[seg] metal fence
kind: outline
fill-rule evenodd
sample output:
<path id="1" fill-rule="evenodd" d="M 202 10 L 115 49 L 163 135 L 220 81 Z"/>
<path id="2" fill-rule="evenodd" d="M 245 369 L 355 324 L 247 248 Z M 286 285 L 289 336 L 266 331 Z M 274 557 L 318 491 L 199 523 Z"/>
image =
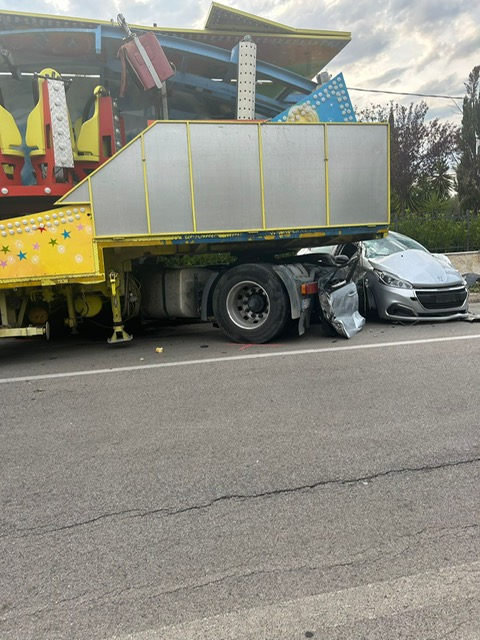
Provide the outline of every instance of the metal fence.
<path id="1" fill-rule="evenodd" d="M 446 213 L 442 212 L 426 213 L 412 213 L 408 212 L 392 214 L 390 228 L 413 238 L 433 252 L 439 252 L 480 251 L 480 215 L 476 212 L 468 211 L 461 213 Z"/>

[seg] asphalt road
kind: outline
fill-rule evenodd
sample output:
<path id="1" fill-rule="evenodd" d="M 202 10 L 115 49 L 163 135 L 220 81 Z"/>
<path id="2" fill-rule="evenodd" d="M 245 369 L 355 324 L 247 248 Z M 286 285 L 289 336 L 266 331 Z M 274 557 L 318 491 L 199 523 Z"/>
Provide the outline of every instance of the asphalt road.
<path id="1" fill-rule="evenodd" d="M 12 340 L 0 342 L 0 640 L 171 640 L 429 639 L 471 640 L 480 638 L 480 482 L 479 390 L 480 323 L 456 322 L 413 326 L 370 324 L 351 341 L 326 337 L 315 327 L 308 337 L 265 346 L 232 345 L 210 325 L 157 330 L 115 349 L 100 342 L 74 341 L 48 344 L 40 340 Z"/>

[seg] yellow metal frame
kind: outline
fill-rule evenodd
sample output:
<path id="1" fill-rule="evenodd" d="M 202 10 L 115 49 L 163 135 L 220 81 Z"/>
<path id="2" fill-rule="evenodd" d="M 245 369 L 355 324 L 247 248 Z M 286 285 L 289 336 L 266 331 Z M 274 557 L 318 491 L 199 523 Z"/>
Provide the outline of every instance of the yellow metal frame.
<path id="1" fill-rule="evenodd" d="M 140 139 L 141 146 L 143 178 L 146 200 L 147 229 L 151 229 L 150 213 L 144 145 L 144 137 L 147 131 L 159 122 L 166 124 L 185 124 L 187 135 L 187 148 L 189 168 L 189 177 L 191 197 L 193 231 L 188 231 L 175 233 L 137 234 L 126 234 L 110 236 L 102 236 L 94 235 L 96 241 L 106 245 L 120 242 L 125 247 L 127 242 L 132 240 L 133 244 L 159 242 L 171 243 L 186 236 L 218 236 L 219 240 L 230 237 L 235 234 L 252 234 L 262 232 L 278 233 L 298 229 L 298 225 L 286 227 L 266 227 L 266 220 L 262 139 L 261 130 L 262 126 L 283 126 L 279 123 L 257 122 L 259 145 L 259 166 L 261 195 L 262 227 L 246 229 L 213 230 L 198 232 L 197 227 L 190 130 L 191 121 L 180 120 L 176 121 L 155 121 L 144 131 L 139 134 L 127 144 L 125 148 L 133 144 Z M 331 228 L 330 213 L 328 129 L 332 127 L 339 126 L 386 126 L 389 134 L 388 123 L 303 123 L 303 126 L 323 126 L 324 132 L 325 185 L 326 228 Z M 90 201 L 69 201 L 66 206 L 87 206 L 91 208 L 93 224 L 95 230 L 95 214 L 91 183 L 91 179 L 107 164 L 115 160 L 115 155 L 88 176 L 73 189 L 77 189 L 87 181 Z M 387 145 L 388 173 L 387 224 L 390 224 L 390 135 L 388 135 Z M 382 225 L 377 220 L 361 223 L 334 225 L 340 229 Z M 211 125 L 219 122 L 225 125 L 225 121 L 206 121 L 195 121 L 195 124 L 206 124 Z M 65 198 L 70 198 L 71 191 L 55 203 L 60 205 L 64 203 Z M 237 126 L 252 126 L 251 121 L 239 121 Z M 324 225 L 302 227 L 302 229 L 318 229 Z M 316 233 L 313 237 L 320 237 L 323 233 Z"/>
<path id="2" fill-rule="evenodd" d="M 143 175 L 143 179 L 145 199 L 145 208 L 147 220 L 147 226 L 148 234 L 151 235 L 151 220 L 150 215 L 149 196 L 147 174 L 146 167 L 145 144 L 144 140 L 144 136 L 141 136 L 141 151 Z M 89 181 L 89 191 L 91 199 L 92 206 L 93 208 L 93 201 L 91 193 L 91 184 Z"/>
<path id="3" fill-rule="evenodd" d="M 118 236 L 97 236 L 95 230 L 95 214 L 92 193 L 92 177 L 106 165 L 101 166 L 74 189 L 87 182 L 89 201 L 63 202 L 69 194 L 61 198 L 52 210 L 0 221 L 8 230 L 9 236 L 0 238 L 0 287 L 11 288 L 19 285 L 30 286 L 48 286 L 58 284 L 97 284 L 105 282 L 105 263 L 104 250 L 111 248 L 138 248 L 138 256 L 145 247 L 151 247 L 154 252 L 165 254 L 182 253 L 182 242 L 190 246 L 198 236 L 213 239 L 212 245 L 217 245 L 236 236 L 262 233 L 265 240 L 292 238 L 291 231 L 299 230 L 298 226 L 275 228 L 266 228 L 266 220 L 261 126 L 269 126 L 269 123 L 258 123 L 259 149 L 258 153 L 261 191 L 262 228 L 198 232 L 196 226 L 195 199 L 189 121 L 180 121 L 187 125 L 188 154 L 192 210 L 193 231 L 180 233 L 128 234 Z M 331 229 L 328 174 L 328 130 L 339 123 L 320 123 L 324 128 L 326 226 L 303 227 L 296 238 L 305 239 L 325 237 L 327 228 Z M 385 227 L 385 233 L 390 220 L 390 141 L 388 136 L 387 152 L 388 192 L 387 223 L 369 222 L 334 226 L 340 232 L 361 227 Z M 146 208 L 149 232 L 151 227 L 143 132 L 128 144 L 141 139 L 143 176 L 146 201 Z M 365 126 L 377 126 L 381 123 L 365 123 Z M 223 249 L 228 252 L 228 242 Z M 306 126 L 321 126 L 313 123 Z M 213 121 L 202 121 L 209 124 Z"/>
<path id="4" fill-rule="evenodd" d="M 188 121 L 186 124 L 187 140 L 187 147 L 189 170 L 189 175 L 190 189 L 192 212 L 192 220 L 193 232 L 196 233 L 197 226 L 196 223 L 195 193 L 194 187 L 193 172 L 193 163 L 191 149 L 191 137 L 190 124 Z"/>
<path id="5" fill-rule="evenodd" d="M 7 288 L 21 284 L 46 286 L 74 282 L 86 283 L 102 281 L 104 277 L 103 272 L 103 256 L 100 256 L 94 237 L 90 206 L 71 206 L 53 209 L 39 213 L 2 220 L 1 224 L 6 227 L 8 236 L 0 238 L 0 286 Z"/>

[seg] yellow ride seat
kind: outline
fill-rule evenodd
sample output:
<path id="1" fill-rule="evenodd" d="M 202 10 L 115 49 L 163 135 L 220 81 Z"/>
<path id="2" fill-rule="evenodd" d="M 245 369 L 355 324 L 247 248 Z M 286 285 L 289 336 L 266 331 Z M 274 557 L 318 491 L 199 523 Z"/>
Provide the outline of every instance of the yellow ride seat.
<path id="1" fill-rule="evenodd" d="M 30 149 L 29 153 L 37 183 L 50 187 L 60 184 L 69 186 L 73 179 L 73 154 L 75 150 L 73 132 L 65 96 L 65 88 L 61 84 L 61 75 L 53 69 L 47 68 L 41 71 L 37 78 L 36 104 L 28 116 L 25 135 L 26 144 Z M 58 83 L 49 83 L 49 79 L 58 80 Z"/>
<path id="2" fill-rule="evenodd" d="M 1 105 L 0 106 L 0 153 L 3 155 L 8 155 L 20 157 L 24 157 L 24 152 L 20 149 L 14 148 L 22 146 L 22 137 L 12 114 Z"/>
<path id="3" fill-rule="evenodd" d="M 43 69 L 37 79 L 38 95 L 38 99 L 34 107 L 28 116 L 26 130 L 26 145 L 31 148 L 30 152 L 30 156 L 45 155 L 47 147 L 51 147 L 51 141 L 46 141 L 46 134 L 43 85 L 45 81 L 45 76 L 56 77 L 60 77 L 58 73 L 52 69 Z"/>
<path id="4" fill-rule="evenodd" d="M 12 114 L 8 111 L 0 103 L 0 184 L 21 185 L 22 180 L 21 173 L 24 163 L 24 152 L 19 148 L 22 144 L 22 137 Z"/>
<path id="5" fill-rule="evenodd" d="M 76 160 L 83 160 L 99 161 L 101 153 L 100 146 L 100 141 L 101 137 L 100 132 L 101 128 L 100 115 L 100 98 L 109 95 L 108 91 L 100 85 L 95 88 L 93 93 L 94 103 L 94 111 L 92 116 L 84 121 L 81 125 L 77 139 L 77 151 Z"/>

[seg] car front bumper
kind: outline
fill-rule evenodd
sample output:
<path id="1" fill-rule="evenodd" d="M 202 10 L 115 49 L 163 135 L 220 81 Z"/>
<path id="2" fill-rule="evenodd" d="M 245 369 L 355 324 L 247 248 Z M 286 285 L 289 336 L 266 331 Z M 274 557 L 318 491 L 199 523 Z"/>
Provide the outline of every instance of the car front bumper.
<path id="1" fill-rule="evenodd" d="M 468 312 L 468 289 L 462 285 L 452 287 L 432 288 L 401 289 L 384 285 L 377 280 L 375 283 L 367 282 L 367 286 L 373 293 L 378 315 L 382 319 L 400 321 L 443 321 L 464 318 Z"/>

